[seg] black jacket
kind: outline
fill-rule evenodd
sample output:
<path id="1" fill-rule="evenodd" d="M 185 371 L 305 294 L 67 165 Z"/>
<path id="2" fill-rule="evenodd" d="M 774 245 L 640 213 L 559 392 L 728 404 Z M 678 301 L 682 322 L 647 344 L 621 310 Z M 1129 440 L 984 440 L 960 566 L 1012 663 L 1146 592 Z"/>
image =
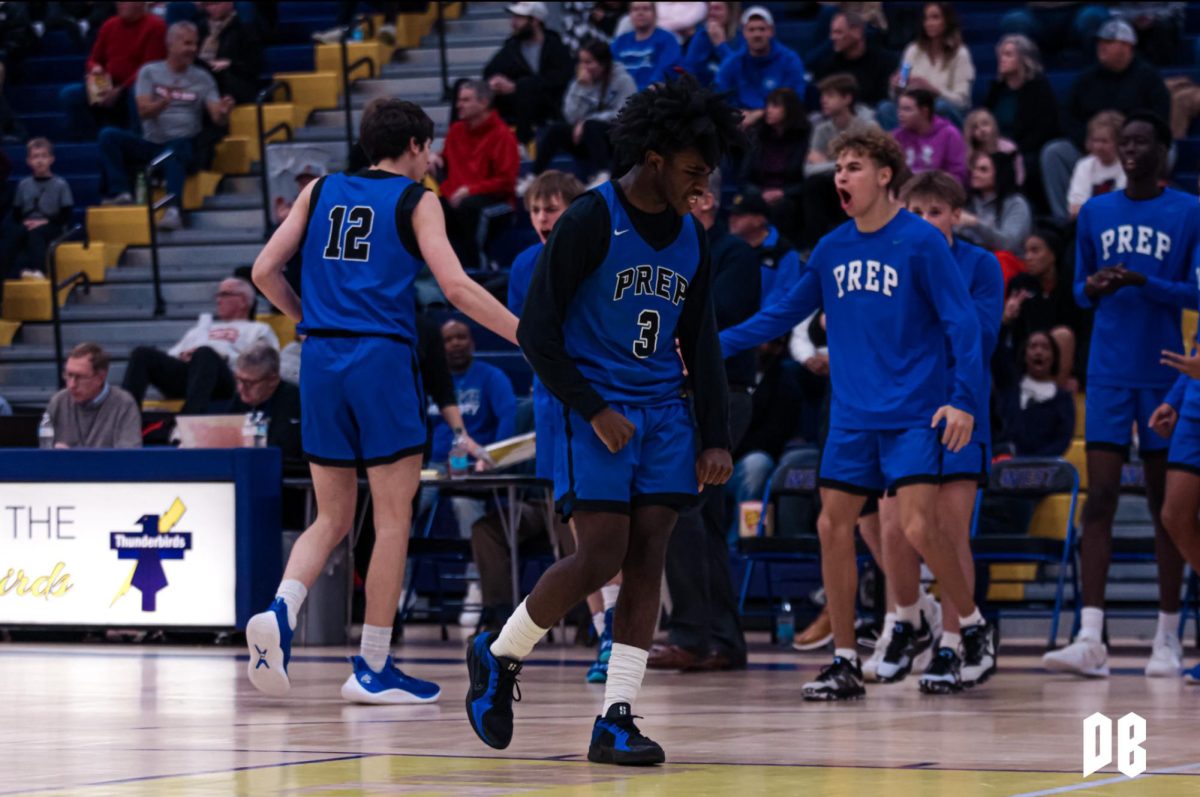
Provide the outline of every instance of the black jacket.
<path id="1" fill-rule="evenodd" d="M 713 275 L 712 295 L 718 331 L 740 323 L 756 313 L 761 305 L 761 283 L 758 254 L 740 238 L 731 234 L 719 222 L 707 231 Z M 756 363 L 754 350 L 750 349 L 725 360 L 726 377 L 730 386 L 746 388 L 754 384 Z"/>
<path id="2" fill-rule="evenodd" d="M 761 190 L 764 184 L 765 172 L 763 161 L 764 146 L 768 141 L 789 148 L 788 158 L 784 172 L 782 189 L 786 197 L 799 202 L 803 192 L 804 170 L 808 152 L 811 131 L 806 122 L 804 127 L 777 136 L 765 123 L 760 121 L 750 131 L 750 145 L 742 163 L 740 183 L 744 186 L 753 186 Z"/>
<path id="3" fill-rule="evenodd" d="M 1065 107 L 1064 129 L 1066 134 L 1080 150 L 1084 150 L 1087 122 L 1097 113 L 1106 110 L 1116 110 L 1127 116 L 1138 111 L 1151 111 L 1164 120 L 1170 119 L 1170 96 L 1162 77 L 1155 68 L 1139 56 L 1135 56 L 1134 60 L 1124 72 L 1115 73 L 1097 64 L 1081 72 L 1072 86 Z"/>
<path id="4" fill-rule="evenodd" d="M 224 70 L 212 73 L 222 95 L 232 95 L 238 103 L 249 103 L 254 101 L 260 85 L 259 75 L 262 70 L 262 45 L 257 29 L 239 16 L 235 16 L 222 31 L 218 40 L 217 59 L 229 59 L 230 65 Z M 202 45 L 208 33 L 207 20 L 202 20 L 197 41 Z M 206 64 L 198 58 L 197 65 L 207 69 Z"/>
<path id="5" fill-rule="evenodd" d="M 268 431 L 267 440 L 268 446 L 281 449 L 285 461 L 303 459 L 300 419 L 301 415 L 300 389 L 296 385 L 286 381 L 281 381 L 274 394 L 265 402 L 255 407 L 251 407 L 235 397 L 230 405 L 229 412 L 235 414 L 261 411 L 268 420 Z"/>
<path id="6" fill-rule="evenodd" d="M 983 105 L 993 112 L 1007 94 L 1015 93 L 1017 109 L 1012 129 L 1000 131 L 1006 136 L 1013 140 L 1020 152 L 1036 155 L 1047 142 L 1060 136 L 1061 130 L 1058 115 L 1051 110 L 1057 107 L 1058 102 L 1051 86 L 1044 74 L 1027 81 L 1014 92 L 1001 80 L 994 81 L 990 86 Z"/>
<path id="7" fill-rule="evenodd" d="M 538 72 L 535 73 L 521 52 L 521 41 L 515 36 L 510 36 L 484 67 L 483 76 L 485 80 L 494 75 L 503 75 L 516 83 L 527 78 L 534 78 L 528 85 L 541 96 L 545 105 L 556 108 L 561 107 L 562 99 L 568 84 L 574 76 L 575 58 L 558 33 L 546 29 Z"/>

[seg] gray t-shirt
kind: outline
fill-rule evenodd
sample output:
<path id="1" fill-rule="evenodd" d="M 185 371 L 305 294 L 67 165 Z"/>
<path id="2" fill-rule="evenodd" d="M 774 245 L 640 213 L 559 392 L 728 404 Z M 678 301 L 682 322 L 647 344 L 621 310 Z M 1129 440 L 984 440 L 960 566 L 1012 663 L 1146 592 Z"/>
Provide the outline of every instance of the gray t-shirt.
<path id="1" fill-rule="evenodd" d="M 73 198 L 69 185 L 62 177 L 52 176 L 45 178 L 26 177 L 19 182 L 13 204 L 19 211 L 21 220 L 34 219 L 42 219 L 56 221 L 64 208 L 73 206 Z"/>
<path id="2" fill-rule="evenodd" d="M 159 96 L 168 98 L 170 102 L 157 118 L 142 120 L 144 137 L 149 141 L 160 144 L 173 140 L 194 138 L 201 130 L 205 104 L 219 100 L 217 85 L 211 74 L 192 64 L 184 72 L 176 72 L 170 69 L 165 60 L 145 64 L 139 71 L 136 83 L 136 96 L 141 97 Z"/>

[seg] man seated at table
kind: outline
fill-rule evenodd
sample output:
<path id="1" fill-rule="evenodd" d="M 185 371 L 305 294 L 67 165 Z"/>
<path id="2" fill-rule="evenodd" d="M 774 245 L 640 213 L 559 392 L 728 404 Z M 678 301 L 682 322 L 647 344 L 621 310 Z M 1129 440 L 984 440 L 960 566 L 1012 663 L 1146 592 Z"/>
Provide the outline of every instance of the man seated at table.
<path id="1" fill-rule="evenodd" d="M 231 400 L 235 391 L 234 379 L 228 363 L 235 360 L 240 353 L 261 342 L 278 349 L 278 340 L 269 325 L 254 320 L 256 292 L 252 284 L 243 279 L 232 277 L 221 282 L 216 295 L 216 319 L 206 313 L 167 353 L 149 345 L 134 348 L 122 385 L 140 405 L 149 386 L 154 385 L 165 398 L 185 398 L 182 414 L 204 414 L 209 412 L 213 400 Z"/>
<path id="2" fill-rule="evenodd" d="M 238 355 L 233 371 L 237 394 L 227 411 L 235 414 L 262 413 L 268 425 L 267 446 L 281 449 L 285 461 L 302 459 L 303 455 L 300 426 L 301 403 L 299 386 L 283 380 L 280 374 L 280 353 L 267 343 L 260 343 Z"/>
<path id="3" fill-rule="evenodd" d="M 96 343 L 80 343 L 69 353 L 63 375 L 67 386 L 52 396 L 46 411 L 53 427 L 55 448 L 138 448 L 142 446 L 141 416 L 137 403 L 130 394 L 108 382 L 110 355 Z"/>

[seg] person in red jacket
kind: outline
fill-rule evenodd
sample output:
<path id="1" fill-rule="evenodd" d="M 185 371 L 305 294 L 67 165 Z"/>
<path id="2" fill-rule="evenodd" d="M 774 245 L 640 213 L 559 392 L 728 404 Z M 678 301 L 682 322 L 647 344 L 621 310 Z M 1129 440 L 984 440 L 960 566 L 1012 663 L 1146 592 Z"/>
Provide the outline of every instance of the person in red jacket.
<path id="1" fill-rule="evenodd" d="M 431 158 L 433 168 L 446 171 L 440 187 L 450 241 L 464 268 L 478 268 L 484 232 L 480 230 L 481 213 L 487 207 L 504 203 L 513 205 L 519 166 L 518 144 L 515 136 L 492 106 L 493 92 L 484 80 L 467 80 L 460 84 L 456 100 L 457 121 L 452 124 L 446 136 L 442 153 Z"/>
<path id="2" fill-rule="evenodd" d="M 162 18 L 146 11 L 148 4 L 144 2 L 118 2 L 116 16 L 110 18 L 101 26 L 87 63 L 84 82 L 65 86 L 60 93 L 60 102 L 67 116 L 66 132 L 77 140 L 94 140 L 100 128 L 108 126 L 127 128 L 131 125 L 131 88 L 142 65 L 148 62 L 162 60 L 166 57 L 166 26 Z"/>

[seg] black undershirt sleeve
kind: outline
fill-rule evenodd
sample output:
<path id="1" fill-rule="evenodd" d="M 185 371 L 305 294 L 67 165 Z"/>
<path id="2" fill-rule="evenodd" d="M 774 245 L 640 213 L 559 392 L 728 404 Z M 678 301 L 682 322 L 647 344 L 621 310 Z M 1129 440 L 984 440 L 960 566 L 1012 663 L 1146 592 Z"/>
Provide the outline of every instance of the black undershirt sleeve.
<path id="1" fill-rule="evenodd" d="M 412 222 L 413 214 L 418 204 L 427 190 L 421 183 L 414 183 L 403 192 L 396 205 L 396 225 L 398 237 L 406 250 L 410 255 L 419 261 L 423 260 Z"/>
<path id="2" fill-rule="evenodd" d="M 682 313 L 676 331 L 682 356 L 688 371 L 693 391 L 693 401 L 703 449 L 718 448 L 729 449 L 731 444 L 728 426 L 728 387 L 711 294 L 711 266 L 706 234 L 698 220 L 688 217 L 687 222 L 695 224 L 700 244 L 700 262 L 693 279 L 687 290 Z"/>
<path id="3" fill-rule="evenodd" d="M 583 281 L 600 266 L 607 254 L 609 239 L 609 214 L 602 196 L 588 192 L 574 201 L 556 224 L 535 268 L 518 328 L 518 342 L 538 377 L 559 400 L 589 420 L 609 405 L 585 378 L 566 349 L 563 328 L 568 307 Z"/>

